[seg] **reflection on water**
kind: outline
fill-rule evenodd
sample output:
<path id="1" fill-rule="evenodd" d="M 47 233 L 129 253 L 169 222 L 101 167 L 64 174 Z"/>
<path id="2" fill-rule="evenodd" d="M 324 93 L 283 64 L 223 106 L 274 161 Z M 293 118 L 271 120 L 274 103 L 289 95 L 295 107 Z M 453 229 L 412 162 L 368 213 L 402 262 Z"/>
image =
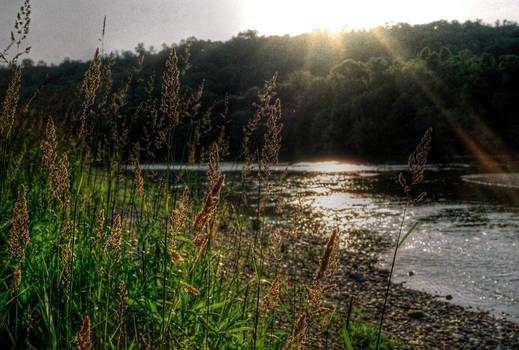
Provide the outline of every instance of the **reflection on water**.
<path id="1" fill-rule="evenodd" d="M 283 163 L 277 165 L 271 166 L 271 170 L 280 172 L 287 169 L 291 172 L 320 173 L 326 174 L 333 173 L 355 172 L 366 171 L 373 171 L 381 167 L 343 163 L 336 161 L 327 161 L 325 162 L 302 162 L 289 164 Z M 207 171 L 207 164 L 192 164 L 192 165 L 177 163 L 179 164 L 141 164 L 140 166 L 142 170 L 152 170 L 150 169 L 161 171 L 170 169 L 171 170 Z M 220 165 L 222 171 L 226 172 L 241 171 L 243 164 L 234 162 L 221 162 Z M 400 165 L 387 165 L 382 168 L 389 170 L 402 170 L 406 168 L 406 166 Z M 252 164 L 251 168 L 253 171 L 258 169 L 257 164 Z M 127 169 L 134 170 L 133 165 L 129 165 Z"/>
<path id="2" fill-rule="evenodd" d="M 425 179 L 420 189 L 429 193 L 425 201 L 409 209 L 406 216 L 406 228 L 418 221 L 419 225 L 399 251 L 395 273 L 395 281 L 406 283 L 409 287 L 444 296 L 448 294 L 453 296 L 452 302 L 492 312 L 497 315 L 505 312 L 510 320 L 519 322 L 519 234 L 518 205 L 503 204 L 507 197 L 506 193 L 492 193 L 486 188 L 465 183 L 459 177 L 476 172 L 468 163 L 426 166 Z M 288 174 L 281 187 L 275 188 L 275 192 L 282 193 L 295 204 L 297 197 L 310 206 L 311 210 L 330 227 L 340 226 L 343 230 L 362 230 L 379 234 L 395 240 L 397 235 L 403 209 L 407 200 L 396 181 L 397 173 L 408 170 L 406 165 L 354 165 L 336 162 L 281 164 L 274 168 L 274 179 L 287 168 Z M 240 164 L 222 163 L 222 170 L 231 172 L 228 179 L 239 176 Z M 383 253 L 381 265 L 387 267 L 391 252 Z M 256 192 L 253 184 L 249 189 L 252 200 Z M 192 170 L 203 170 L 202 166 Z"/>
<path id="3" fill-rule="evenodd" d="M 498 196 L 490 198 L 478 188 L 462 183 L 459 176 L 471 172 L 467 165 L 443 165 L 427 167 L 423 189 L 432 195 L 422 203 L 409 209 L 406 216 L 406 227 L 410 227 L 415 221 L 419 222 L 418 227 L 399 251 L 394 281 L 406 283 L 409 287 L 444 296 L 448 294 L 453 295 L 453 302 L 490 311 L 495 314 L 507 313 L 509 319 L 519 321 L 519 256 L 518 252 L 519 234 L 519 221 L 515 207 L 501 204 Z M 406 200 L 395 180 L 399 170 L 406 171 L 405 166 L 375 166 L 338 173 L 330 172 L 315 174 L 292 174 L 292 183 L 306 194 L 305 198 L 314 212 L 318 213 L 329 226 L 339 226 L 345 230 L 366 230 L 396 238 Z M 381 265 L 387 268 L 392 254 L 388 250 L 383 256 Z"/>

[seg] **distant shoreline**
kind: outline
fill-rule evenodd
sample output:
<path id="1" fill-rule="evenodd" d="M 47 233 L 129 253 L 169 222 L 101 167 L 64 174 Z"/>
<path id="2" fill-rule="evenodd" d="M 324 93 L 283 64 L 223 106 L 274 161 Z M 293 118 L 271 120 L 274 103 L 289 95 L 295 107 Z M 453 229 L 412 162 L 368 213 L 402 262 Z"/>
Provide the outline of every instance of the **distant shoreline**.
<path id="1" fill-rule="evenodd" d="M 489 186 L 494 186 L 515 189 L 519 189 L 519 173 L 490 173 L 488 174 L 479 174 L 465 175 L 461 177 L 463 181 L 474 184 Z"/>

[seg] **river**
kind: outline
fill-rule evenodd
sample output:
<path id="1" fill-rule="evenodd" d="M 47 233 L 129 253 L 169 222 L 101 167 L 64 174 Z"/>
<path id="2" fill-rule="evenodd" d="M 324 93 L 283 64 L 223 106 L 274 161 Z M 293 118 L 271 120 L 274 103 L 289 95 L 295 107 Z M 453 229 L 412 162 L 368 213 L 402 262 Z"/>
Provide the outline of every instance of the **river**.
<path id="1" fill-rule="evenodd" d="M 461 176 L 477 172 L 477 166 L 469 163 L 427 165 L 423 182 L 417 188 L 428 193 L 424 201 L 407 209 L 404 225 L 404 231 L 417 221 L 417 227 L 399 250 L 394 275 L 394 282 L 402 282 L 410 288 L 422 290 L 454 303 L 478 310 L 487 311 L 499 317 L 503 316 L 510 320 L 519 323 L 519 205 L 514 199 L 516 194 L 479 185 L 472 185 L 462 181 Z M 387 242 L 396 240 L 407 199 L 396 180 L 398 173 L 407 171 L 407 165 L 354 165 L 332 162 L 281 164 L 273 168 L 273 182 L 287 168 L 287 176 L 275 191 L 283 192 L 294 205 L 297 198 L 310 206 L 310 210 L 324 221 L 330 228 L 339 226 L 346 233 L 353 230 L 364 230 L 383 237 Z M 222 163 L 222 170 L 229 173 L 227 184 L 237 179 L 242 164 Z M 381 255 L 380 266 L 386 269 L 392 257 L 392 251 L 386 248 Z M 257 190 L 253 186 L 249 191 L 252 197 Z"/>

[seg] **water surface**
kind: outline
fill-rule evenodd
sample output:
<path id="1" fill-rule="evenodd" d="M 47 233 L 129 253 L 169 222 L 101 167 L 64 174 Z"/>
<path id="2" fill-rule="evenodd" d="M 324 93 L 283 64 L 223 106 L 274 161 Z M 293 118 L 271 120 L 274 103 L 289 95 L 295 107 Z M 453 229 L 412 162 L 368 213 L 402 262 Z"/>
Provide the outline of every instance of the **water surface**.
<path id="1" fill-rule="evenodd" d="M 474 165 L 458 163 L 427 166 L 424 181 L 417 190 L 429 192 L 425 200 L 407 210 L 404 225 L 405 230 L 418 221 L 418 227 L 399 250 L 395 271 L 395 281 L 405 283 L 408 287 L 429 292 L 442 298 L 449 294 L 453 297 L 451 302 L 492 313 L 497 316 L 505 316 L 512 321 L 519 322 L 519 207 L 516 201 L 517 193 L 463 182 L 461 176 L 478 172 Z M 273 182 L 277 179 L 284 170 L 288 171 L 285 180 L 275 189 L 277 193 L 282 193 L 295 205 L 298 200 L 310 206 L 310 210 L 331 227 L 339 226 L 346 232 L 357 230 L 370 231 L 392 241 L 396 239 L 407 200 L 396 180 L 398 173 L 407 171 L 407 165 L 354 165 L 335 162 L 282 164 L 273 168 Z M 228 185 L 239 181 L 240 164 L 222 162 L 222 170 L 229 172 Z M 381 258 L 381 267 L 387 267 L 392 256 L 391 250 L 385 250 Z M 252 203 L 257 190 L 254 184 L 248 188 Z M 191 170 L 204 170 L 204 166 L 193 166 Z"/>

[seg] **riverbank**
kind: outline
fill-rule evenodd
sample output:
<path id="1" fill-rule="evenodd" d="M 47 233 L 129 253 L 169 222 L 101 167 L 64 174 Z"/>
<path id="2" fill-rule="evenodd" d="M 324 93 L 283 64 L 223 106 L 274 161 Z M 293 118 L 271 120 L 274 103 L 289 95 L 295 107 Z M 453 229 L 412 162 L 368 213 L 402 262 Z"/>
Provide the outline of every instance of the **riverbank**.
<path id="1" fill-rule="evenodd" d="M 519 349 L 519 325 L 505 320 L 496 318 L 485 312 L 476 312 L 457 305 L 446 302 L 445 299 L 423 292 L 409 289 L 402 284 L 392 284 L 383 331 L 394 336 L 404 344 L 420 349 Z M 388 272 L 377 267 L 377 262 L 381 249 L 386 249 L 390 243 L 378 236 L 357 231 L 347 233 L 346 247 L 341 250 L 336 282 L 339 286 L 328 297 L 336 303 L 341 314 L 347 315 L 348 297 L 353 297 L 356 310 L 352 315 L 352 319 L 367 321 L 374 324 L 378 322 L 386 288 Z M 326 236 L 310 235 L 301 238 L 299 247 L 306 247 L 316 252 L 314 259 L 308 259 L 306 254 L 295 254 L 304 258 L 297 260 L 297 269 L 305 280 L 312 277 L 317 266 L 319 257 L 326 240 Z"/>

